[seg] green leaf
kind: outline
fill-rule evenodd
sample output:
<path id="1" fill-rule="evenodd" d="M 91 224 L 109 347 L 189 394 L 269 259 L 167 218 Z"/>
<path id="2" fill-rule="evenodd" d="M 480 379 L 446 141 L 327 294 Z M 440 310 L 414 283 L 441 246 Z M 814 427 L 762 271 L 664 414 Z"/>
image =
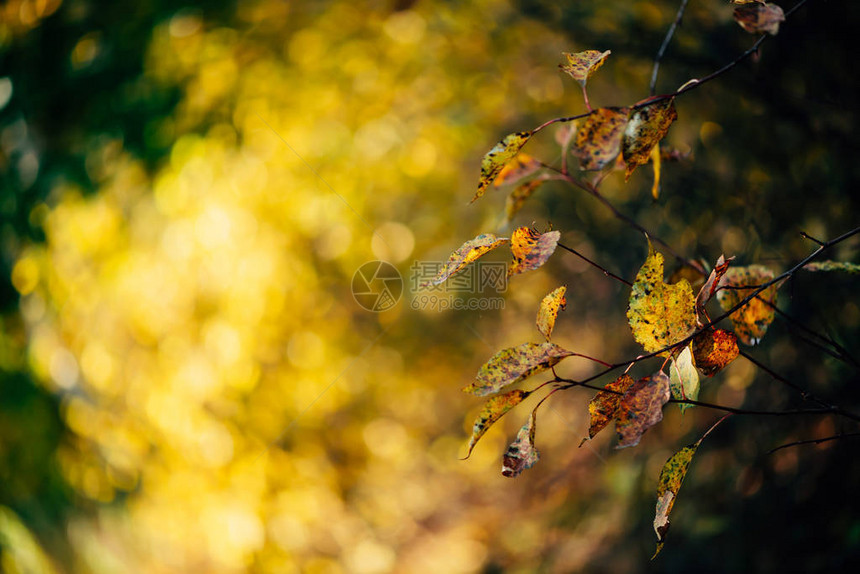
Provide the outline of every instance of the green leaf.
<path id="1" fill-rule="evenodd" d="M 643 165 L 648 162 L 653 150 L 666 135 L 671 125 L 678 116 L 674 106 L 674 98 L 660 100 L 643 107 L 632 110 L 625 127 L 622 143 L 622 153 L 624 161 L 627 165 L 625 178 L 628 179 L 632 173 L 639 165 Z"/>
<path id="2" fill-rule="evenodd" d="M 601 52 L 597 50 L 586 50 L 586 51 L 575 53 L 570 53 L 564 52 L 563 55 L 566 56 L 568 63 L 559 65 L 560 68 L 567 73 L 584 87 L 592 74 L 603 65 L 606 59 L 611 53 L 611 51 Z"/>
<path id="3" fill-rule="evenodd" d="M 533 229 L 521 227 L 513 231 L 511 238 L 511 250 L 514 257 L 512 264 L 508 268 L 507 275 L 510 276 L 539 268 L 545 263 L 555 250 L 560 237 L 560 231 L 552 231 L 542 234 Z"/>
<path id="4" fill-rule="evenodd" d="M 480 412 L 474 423 L 472 433 L 468 445 L 467 458 L 471 455 L 472 451 L 477 443 L 490 427 L 512 408 L 517 405 L 530 395 L 530 392 L 517 389 L 504 394 L 493 397 L 488 400 Z"/>
<path id="5" fill-rule="evenodd" d="M 631 291 L 627 316 L 634 338 L 649 353 L 657 351 L 684 339 L 696 329 L 695 305 L 690 284 L 686 279 L 681 279 L 678 283 L 670 285 L 663 282 L 664 271 L 662 254 L 655 251 L 649 240 L 649 254 L 644 265 L 640 268 Z"/>
<path id="6" fill-rule="evenodd" d="M 555 324 L 558 313 L 566 307 L 566 286 L 562 286 L 557 288 L 542 299 L 536 320 L 536 324 L 539 331 L 549 342 Z"/>
<path id="7" fill-rule="evenodd" d="M 473 262 L 488 252 L 508 242 L 509 238 L 500 238 L 490 233 L 480 235 L 473 239 L 466 242 L 451 254 L 448 261 L 433 279 L 422 284 L 420 287 L 425 287 L 429 285 L 437 285 L 442 283 L 455 273 L 467 265 Z"/>
<path id="8" fill-rule="evenodd" d="M 817 272 L 822 271 L 828 272 L 833 271 L 837 271 L 846 272 L 850 274 L 860 274 L 860 264 L 855 263 L 826 260 L 826 261 L 808 263 L 808 264 L 802 268 L 807 271 Z"/>
<path id="9" fill-rule="evenodd" d="M 699 375 L 693 363 L 693 357 L 690 344 L 683 349 L 683 351 L 677 357 L 671 361 L 670 368 L 670 389 L 672 398 L 678 400 L 697 400 L 700 387 Z M 679 406 L 682 413 L 693 405 L 680 403 Z"/>
<path id="10" fill-rule="evenodd" d="M 768 287 L 730 316 L 736 336 L 744 344 L 752 346 L 757 344 L 765 334 L 769 325 L 774 319 L 778 288 L 781 283 L 777 283 Z M 775 274 L 769 269 L 759 264 L 745 267 L 733 267 L 726 272 L 720 283 L 717 298 L 723 310 L 728 311 L 755 291 L 757 287 L 771 281 Z"/>
<path id="11" fill-rule="evenodd" d="M 580 170 L 600 170 L 614 160 L 620 154 L 622 137 L 628 120 L 628 108 L 609 107 L 595 109 L 584 121 L 577 131 L 572 152 L 580 161 Z"/>
<path id="12" fill-rule="evenodd" d="M 487 188 L 501 172 L 507 163 L 515 157 L 531 136 L 532 132 L 529 131 L 510 134 L 504 138 L 497 144 L 483 157 L 481 165 L 481 173 L 476 194 L 473 198 L 472 202 L 483 196 Z"/>
<path id="13" fill-rule="evenodd" d="M 670 379 L 662 370 L 652 375 L 641 379 L 630 386 L 621 399 L 616 416 L 616 432 L 619 438 L 619 443 L 616 448 L 622 448 L 636 446 L 644 433 L 663 419 L 662 408 L 670 398 Z"/>
<path id="14" fill-rule="evenodd" d="M 588 440 L 592 439 L 615 418 L 623 395 L 635 381 L 628 374 L 623 374 L 615 380 L 604 386 L 604 390 L 598 391 L 589 403 L 588 407 L 590 418 L 588 437 L 581 440 L 580 447 Z"/>
<path id="15" fill-rule="evenodd" d="M 536 410 L 533 410 L 528 420 L 520 429 L 514 442 L 510 444 L 503 457 L 502 475 L 506 477 L 513 478 L 519 476 L 523 471 L 528 469 L 538 462 L 539 458 L 539 453 L 534 446 L 536 426 Z"/>
<path id="16" fill-rule="evenodd" d="M 482 366 L 477 375 L 476 381 L 463 389 L 466 392 L 480 396 L 488 395 L 499 391 L 505 387 L 523 380 L 532 375 L 550 368 L 573 353 L 564 349 L 553 343 L 525 343 L 515 347 L 503 349 L 494 355 L 487 363 Z"/>

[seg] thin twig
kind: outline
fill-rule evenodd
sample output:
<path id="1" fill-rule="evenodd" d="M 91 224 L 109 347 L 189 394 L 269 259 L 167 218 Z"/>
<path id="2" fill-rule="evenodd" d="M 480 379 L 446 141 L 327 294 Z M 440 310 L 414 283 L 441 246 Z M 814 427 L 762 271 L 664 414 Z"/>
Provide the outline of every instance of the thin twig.
<path id="1" fill-rule="evenodd" d="M 847 438 L 860 436 L 860 432 L 854 432 L 852 433 L 845 433 L 814 439 L 802 440 L 784 444 L 770 450 L 767 454 L 771 454 L 782 449 L 800 445 L 813 444 L 820 444 L 826 442 L 843 438 Z"/>
<path id="2" fill-rule="evenodd" d="M 676 15 L 675 19 L 668 30 L 659 49 L 654 61 L 651 77 L 649 93 L 653 96 L 656 92 L 656 85 L 660 64 L 668 46 L 677 28 L 680 24 L 685 10 L 689 0 L 682 0 L 681 4 Z"/>
<path id="3" fill-rule="evenodd" d="M 601 271 L 605 275 L 621 282 L 628 286 L 632 287 L 632 283 L 608 270 L 600 265 L 579 252 L 561 243 L 556 244 L 563 249 L 575 255 Z"/>

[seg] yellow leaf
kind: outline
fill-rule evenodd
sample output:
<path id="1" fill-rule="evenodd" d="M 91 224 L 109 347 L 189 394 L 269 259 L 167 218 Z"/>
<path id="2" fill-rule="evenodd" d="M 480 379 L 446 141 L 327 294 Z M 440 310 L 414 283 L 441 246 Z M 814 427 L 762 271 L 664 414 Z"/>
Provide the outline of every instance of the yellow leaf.
<path id="1" fill-rule="evenodd" d="M 686 345 L 683 350 L 676 358 L 672 359 L 670 366 L 670 391 L 673 399 L 682 400 L 697 400 L 700 387 L 700 382 L 699 375 L 693 362 L 693 354 L 691 350 L 691 345 Z M 681 403 L 679 406 L 682 413 L 693 405 Z"/>
<path id="2" fill-rule="evenodd" d="M 520 153 L 512 160 L 505 165 L 496 177 L 493 183 L 496 187 L 501 186 L 507 183 L 512 183 L 525 177 L 527 177 L 543 167 L 541 162 L 524 153 Z"/>
<path id="3" fill-rule="evenodd" d="M 470 456 L 472 451 L 479 440 L 495 422 L 515 406 L 524 400 L 531 393 L 517 389 L 504 394 L 490 398 L 486 403 L 473 424 L 473 430 L 468 445 L 466 459 Z"/>
<path id="4" fill-rule="evenodd" d="M 553 330 L 558 313 L 566 307 L 566 286 L 562 286 L 557 288 L 542 299 L 537 316 L 536 324 L 539 331 L 549 342 Z"/>
<path id="5" fill-rule="evenodd" d="M 597 108 L 589 115 L 578 129 L 572 152 L 580 160 L 580 169 L 585 170 L 600 170 L 614 160 L 620 152 L 622 138 L 628 119 L 628 108 Z"/>
<path id="6" fill-rule="evenodd" d="M 696 316 L 692 288 L 687 280 L 683 279 L 672 285 L 663 282 L 664 273 L 663 256 L 654 250 L 649 240 L 649 254 L 644 265 L 639 270 L 630 295 L 627 317 L 635 339 L 650 354 L 680 341 L 692 333 L 696 327 Z"/>
<path id="7" fill-rule="evenodd" d="M 652 187 L 652 196 L 655 200 L 658 199 L 660 190 L 661 164 L 661 154 L 659 145 L 653 147 L 651 153 L 651 158 L 654 176 Z"/>
<path id="8" fill-rule="evenodd" d="M 606 59 L 611 53 L 611 51 L 601 52 L 597 50 L 586 50 L 586 51 L 575 53 L 562 53 L 567 57 L 568 64 L 560 64 L 559 67 L 584 86 L 592 74 L 601 67 Z"/>
<path id="9" fill-rule="evenodd" d="M 499 391 L 505 387 L 523 380 L 532 375 L 550 368 L 573 353 L 549 342 L 543 343 L 527 343 L 514 347 L 501 350 L 492 357 L 481 367 L 474 382 L 463 389 L 463 391 L 480 396 L 488 395 Z"/>
<path id="10" fill-rule="evenodd" d="M 670 525 L 668 517 L 673 507 L 682 483 L 685 477 L 692 458 L 701 442 L 701 439 L 695 443 L 685 447 L 668 459 L 661 471 L 658 484 L 656 511 L 653 525 L 658 539 L 658 548 L 655 556 L 661 549 Z"/>
<path id="11" fill-rule="evenodd" d="M 773 320 L 779 282 L 763 290 L 758 296 L 730 315 L 735 334 L 742 343 L 752 346 L 757 344 L 765 334 L 769 325 Z M 757 286 L 764 284 L 773 279 L 774 275 L 770 269 L 760 265 L 730 268 L 725 274 L 720 282 L 717 298 L 723 310 L 727 311 L 732 308 L 755 291 Z"/>
<path id="12" fill-rule="evenodd" d="M 513 275 L 536 269 L 545 263 L 555 250 L 560 237 L 560 231 L 552 231 L 542 234 L 533 229 L 521 227 L 512 232 L 511 243 L 511 249 L 514 259 L 507 273 L 509 277 Z"/>
<path id="13" fill-rule="evenodd" d="M 673 98 L 656 101 L 652 104 L 636 109 L 631 112 L 624 131 L 622 146 L 623 159 L 627 165 L 626 174 L 626 180 L 638 166 L 646 164 L 652 156 L 652 151 L 666 135 L 671 125 L 678 116 L 674 106 Z"/>
<path id="14" fill-rule="evenodd" d="M 473 202 L 484 195 L 487 188 L 495 179 L 503 169 L 507 163 L 515 157 L 531 136 L 533 132 L 518 132 L 509 135 L 504 138 L 491 149 L 483 158 L 481 164 L 481 172 L 477 192 L 471 201 Z"/>
<path id="15" fill-rule="evenodd" d="M 507 198 L 506 205 L 506 222 L 510 222 L 518 212 L 527 199 L 545 182 L 541 179 L 536 179 L 526 182 L 516 187 Z"/>
<path id="16" fill-rule="evenodd" d="M 437 285 L 442 283 L 455 273 L 470 263 L 476 260 L 488 252 L 509 241 L 509 238 L 500 238 L 491 233 L 480 235 L 473 239 L 466 242 L 454 252 L 450 256 L 448 261 L 432 280 L 423 283 L 420 287 L 425 287 L 431 285 Z"/>

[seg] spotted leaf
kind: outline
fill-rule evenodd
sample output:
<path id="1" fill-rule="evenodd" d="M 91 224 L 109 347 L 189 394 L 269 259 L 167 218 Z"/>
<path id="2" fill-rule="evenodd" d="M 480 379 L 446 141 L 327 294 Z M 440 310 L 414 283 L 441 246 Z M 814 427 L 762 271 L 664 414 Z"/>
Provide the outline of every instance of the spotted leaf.
<path id="1" fill-rule="evenodd" d="M 560 231 L 552 231 L 542 234 L 533 229 L 525 227 L 521 227 L 513 231 L 511 238 L 511 249 L 513 256 L 513 261 L 508 270 L 508 277 L 513 275 L 536 269 L 543 265 L 556 249 L 560 236 Z"/>
<path id="2" fill-rule="evenodd" d="M 429 285 L 439 285 L 445 281 L 452 275 L 467 265 L 473 262 L 488 252 L 508 242 L 509 238 L 500 238 L 491 233 L 489 234 L 482 234 L 471 240 L 466 242 L 454 252 L 452 253 L 447 262 L 434 278 L 422 284 L 420 287 L 425 287 Z"/>
<path id="3" fill-rule="evenodd" d="M 533 132 L 516 132 L 505 137 L 490 150 L 483 158 L 481 164 L 481 172 L 477 191 L 471 202 L 473 202 L 483 196 L 487 188 L 496 178 L 502 171 L 507 163 L 515 157 L 531 136 Z"/>
<path id="4" fill-rule="evenodd" d="M 622 140 L 622 156 L 627 165 L 626 172 L 627 180 L 638 166 L 646 164 L 651 156 L 653 150 L 666 135 L 671 125 L 677 117 L 673 98 L 659 100 L 646 106 L 632 110 L 629 115 Z"/>
<path id="5" fill-rule="evenodd" d="M 737 337 L 732 333 L 720 329 L 704 331 L 695 337 L 692 343 L 693 353 L 695 364 L 706 376 L 711 377 L 733 361 L 739 355 L 739 349 L 737 343 Z"/>
<path id="6" fill-rule="evenodd" d="M 594 72 L 602 66 L 606 59 L 611 53 L 611 51 L 601 52 L 597 50 L 586 50 L 586 51 L 575 53 L 562 53 L 567 59 L 567 64 L 560 64 L 559 67 L 584 87 L 588 80 Z"/>
<path id="7" fill-rule="evenodd" d="M 581 170 L 600 170 L 613 161 L 620 153 L 622 139 L 628 119 L 628 108 L 597 108 L 585 119 L 577 132 L 572 150 L 573 155 L 578 158 Z"/>
<path id="8" fill-rule="evenodd" d="M 701 443 L 701 439 L 695 443 L 685 447 L 668 459 L 661 471 L 658 483 L 656 511 L 653 525 L 658 538 L 658 545 L 654 556 L 658 555 L 662 548 L 670 523 L 668 518 L 674 505 L 676 498 L 693 456 Z"/>
<path id="9" fill-rule="evenodd" d="M 765 334 L 774 317 L 779 283 L 768 287 L 739 309 L 730 315 L 735 334 L 740 341 L 746 345 L 756 345 Z M 757 287 L 771 281 L 775 274 L 769 269 L 760 265 L 730 268 L 723 277 L 718 288 L 717 298 L 723 310 L 728 311 L 754 292 Z"/>
<path id="10" fill-rule="evenodd" d="M 852 274 L 860 274 L 860 264 L 848 262 L 830 261 L 825 261 L 808 263 L 808 264 L 802 268 L 807 271 L 818 272 L 840 271 Z"/>
<path id="11" fill-rule="evenodd" d="M 502 416 L 529 396 L 529 392 L 517 389 L 504 394 L 493 397 L 488 400 L 478 415 L 473 425 L 472 433 L 468 444 L 466 458 L 470 456 L 475 446 L 480 439 L 495 422 L 499 420 Z"/>
<path id="12" fill-rule="evenodd" d="M 735 8 L 733 15 L 736 22 L 746 31 L 752 33 L 768 33 L 775 36 L 778 33 L 780 24 L 785 20 L 785 15 L 783 9 L 777 4 L 753 2 L 742 5 Z"/>
<path id="13" fill-rule="evenodd" d="M 662 408 L 670 398 L 670 379 L 663 371 L 659 371 L 653 375 L 640 379 L 630 386 L 621 398 L 616 415 L 616 432 L 620 441 L 616 448 L 624 448 L 638 445 L 643 433 L 663 419 Z"/>
<path id="14" fill-rule="evenodd" d="M 592 439 L 615 418 L 622 396 L 635 381 L 628 374 L 623 374 L 615 380 L 609 383 L 590 400 L 588 407 L 590 418 L 588 437 L 583 439 L 580 446 L 587 440 Z"/>
<path id="15" fill-rule="evenodd" d="M 505 387 L 523 380 L 532 375 L 550 368 L 573 353 L 562 348 L 552 343 L 525 343 L 515 347 L 504 349 L 495 354 L 479 371 L 474 382 L 463 389 L 466 392 L 480 396 L 488 395 L 499 391 Z"/>
<path id="16" fill-rule="evenodd" d="M 523 471 L 528 469 L 538 462 L 539 458 L 539 453 L 535 447 L 536 411 L 533 410 L 527 422 L 520 429 L 514 442 L 510 444 L 503 457 L 502 475 L 506 477 L 513 478 L 519 476 Z"/>
<path id="17" fill-rule="evenodd" d="M 553 330 L 558 313 L 566 307 L 566 286 L 562 286 L 557 288 L 542 299 L 537 316 L 536 324 L 538 329 L 549 342 Z"/>

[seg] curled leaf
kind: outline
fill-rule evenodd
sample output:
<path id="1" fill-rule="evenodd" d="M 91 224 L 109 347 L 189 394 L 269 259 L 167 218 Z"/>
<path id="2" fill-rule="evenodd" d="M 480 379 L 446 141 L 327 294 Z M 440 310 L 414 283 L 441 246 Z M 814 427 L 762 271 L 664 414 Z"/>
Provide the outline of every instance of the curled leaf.
<path id="1" fill-rule="evenodd" d="M 695 443 L 685 447 L 668 459 L 661 471 L 658 483 L 656 511 L 653 525 L 658 539 L 658 547 L 655 556 L 662 548 L 670 523 L 668 517 L 674 505 L 678 492 L 685 477 L 692 458 L 701 442 L 701 439 Z"/>
<path id="2" fill-rule="evenodd" d="M 549 342 L 553 330 L 558 313 L 566 307 L 566 286 L 562 286 L 557 288 L 542 299 L 537 317 L 536 324 L 538 329 Z"/>
<path id="3" fill-rule="evenodd" d="M 860 264 L 847 262 L 832 261 L 829 260 L 825 261 L 815 262 L 809 263 L 802 268 L 805 270 L 815 272 L 823 271 L 827 272 L 832 271 L 837 271 L 846 272 L 850 274 L 860 274 Z"/>
<path id="4" fill-rule="evenodd" d="M 504 394 L 490 398 L 485 404 L 474 423 L 472 433 L 468 444 L 466 458 L 470 456 L 474 447 L 480 439 L 494 423 L 515 406 L 529 396 L 529 392 L 517 389 Z"/>
<path id="5" fill-rule="evenodd" d="M 511 243 L 511 249 L 514 259 L 508 270 L 508 277 L 513 275 L 536 269 L 545 263 L 555 250 L 560 237 L 560 231 L 552 231 L 542 234 L 533 229 L 521 227 L 512 232 Z"/>
<path id="6" fill-rule="evenodd" d="M 496 392 L 509 385 L 519 382 L 534 374 L 548 369 L 573 353 L 562 348 L 552 343 L 525 343 L 515 347 L 504 349 L 495 354 L 479 371 L 474 382 L 463 389 L 466 392 L 480 396 L 488 395 Z"/>
<path id="7" fill-rule="evenodd" d="M 700 388 L 699 375 L 693 363 L 693 356 L 691 348 L 688 344 L 683 350 L 670 364 L 670 390 L 672 398 L 678 400 L 697 400 Z M 693 405 L 681 403 L 679 406 L 682 413 Z"/>
<path id="8" fill-rule="evenodd" d="M 481 172 L 477 191 L 471 202 L 473 202 L 483 196 L 487 188 L 496 178 L 501 172 L 507 163 L 515 157 L 531 136 L 532 132 L 518 132 L 508 135 L 499 142 L 483 157 L 481 164 Z"/>
<path id="9" fill-rule="evenodd" d="M 522 184 L 516 187 L 507 198 L 506 205 L 506 222 L 510 222 L 528 198 L 544 183 L 544 179 L 533 179 Z"/>
<path id="10" fill-rule="evenodd" d="M 659 100 L 640 108 L 631 111 L 624 132 L 622 142 L 622 155 L 626 165 L 626 180 L 638 166 L 646 164 L 651 156 L 653 148 L 665 137 L 671 125 L 677 117 L 673 98 Z"/>
<path id="11" fill-rule="evenodd" d="M 523 178 L 531 175 L 544 166 L 541 162 L 524 153 L 520 153 L 512 160 L 505 164 L 503 168 L 494 180 L 493 185 L 498 187 L 508 183 L 513 183 Z"/>
<path id="12" fill-rule="evenodd" d="M 746 31 L 752 33 L 768 33 L 775 36 L 778 33 L 780 24 L 785 20 L 785 15 L 783 10 L 780 6 L 770 3 L 749 2 L 735 8 L 733 15 L 736 22 Z"/>
<path id="13" fill-rule="evenodd" d="M 720 329 L 704 331 L 695 337 L 692 343 L 693 355 L 696 365 L 706 376 L 711 377 L 733 361 L 739 355 L 739 349 L 737 343 L 737 338 L 733 333 Z"/>
<path id="14" fill-rule="evenodd" d="M 480 235 L 473 239 L 466 242 L 460 247 L 452 253 L 447 262 L 434 278 L 422 284 L 420 287 L 425 287 L 429 285 L 438 285 L 442 283 L 455 273 L 467 265 L 473 262 L 488 252 L 509 241 L 509 238 L 501 238 L 491 233 Z"/>
<path id="15" fill-rule="evenodd" d="M 584 121 L 577 132 L 572 152 L 580 160 L 580 169 L 585 170 L 600 170 L 613 161 L 620 154 L 622 137 L 628 120 L 628 108 L 619 108 L 612 107 L 595 109 Z"/>
<path id="16" fill-rule="evenodd" d="M 662 156 L 659 145 L 655 145 L 650 153 L 650 157 L 652 164 L 654 177 L 652 187 L 652 196 L 655 200 L 659 198 L 660 186 L 661 172 Z"/>
<path id="17" fill-rule="evenodd" d="M 711 299 L 716 291 L 721 279 L 728 269 L 730 264 L 734 257 L 730 257 L 727 261 L 721 253 L 714 268 L 700 290 L 696 298 L 696 310 L 698 315 L 704 315 L 707 302 Z"/>
<path id="18" fill-rule="evenodd" d="M 605 385 L 604 390 L 598 391 L 589 403 L 588 407 L 590 418 L 589 430 L 587 439 L 583 439 L 580 446 L 587 440 L 591 439 L 604 428 L 615 418 L 622 396 L 635 381 L 628 374 L 623 374 L 615 380 Z"/>
<path id="19" fill-rule="evenodd" d="M 602 66 L 606 59 L 611 53 L 610 51 L 601 52 L 597 50 L 586 50 L 586 51 L 575 53 L 563 53 L 567 60 L 568 64 L 560 64 L 559 67 L 583 86 L 594 72 Z"/>
<path id="20" fill-rule="evenodd" d="M 696 317 L 692 289 L 688 281 L 683 279 L 672 285 L 663 282 L 664 273 L 663 256 L 654 250 L 649 240 L 649 255 L 637 274 L 630 296 L 627 317 L 635 339 L 648 352 L 655 352 L 682 340 L 693 332 L 696 326 Z"/>
<path id="21" fill-rule="evenodd" d="M 737 339 L 748 346 L 756 345 L 764 335 L 775 314 L 774 308 L 777 300 L 777 290 L 780 284 L 778 283 L 768 287 L 730 316 Z M 729 269 L 720 282 L 717 294 L 717 298 L 723 310 L 728 311 L 755 291 L 757 287 L 766 283 L 773 279 L 774 275 L 770 269 L 760 265 L 752 265 L 745 267 L 734 267 Z"/>
<path id="22" fill-rule="evenodd" d="M 520 429 L 514 442 L 509 445 L 503 457 L 502 475 L 506 477 L 513 478 L 519 476 L 523 471 L 528 469 L 538 462 L 539 458 L 539 453 L 534 446 L 536 425 L 536 410 L 533 410 L 527 422 Z"/>
<path id="23" fill-rule="evenodd" d="M 622 397 L 616 415 L 616 432 L 619 438 L 617 449 L 638 445 L 643 433 L 663 419 L 662 408 L 670 398 L 670 381 L 668 376 L 660 370 L 657 373 L 639 380 L 629 387 Z"/>

